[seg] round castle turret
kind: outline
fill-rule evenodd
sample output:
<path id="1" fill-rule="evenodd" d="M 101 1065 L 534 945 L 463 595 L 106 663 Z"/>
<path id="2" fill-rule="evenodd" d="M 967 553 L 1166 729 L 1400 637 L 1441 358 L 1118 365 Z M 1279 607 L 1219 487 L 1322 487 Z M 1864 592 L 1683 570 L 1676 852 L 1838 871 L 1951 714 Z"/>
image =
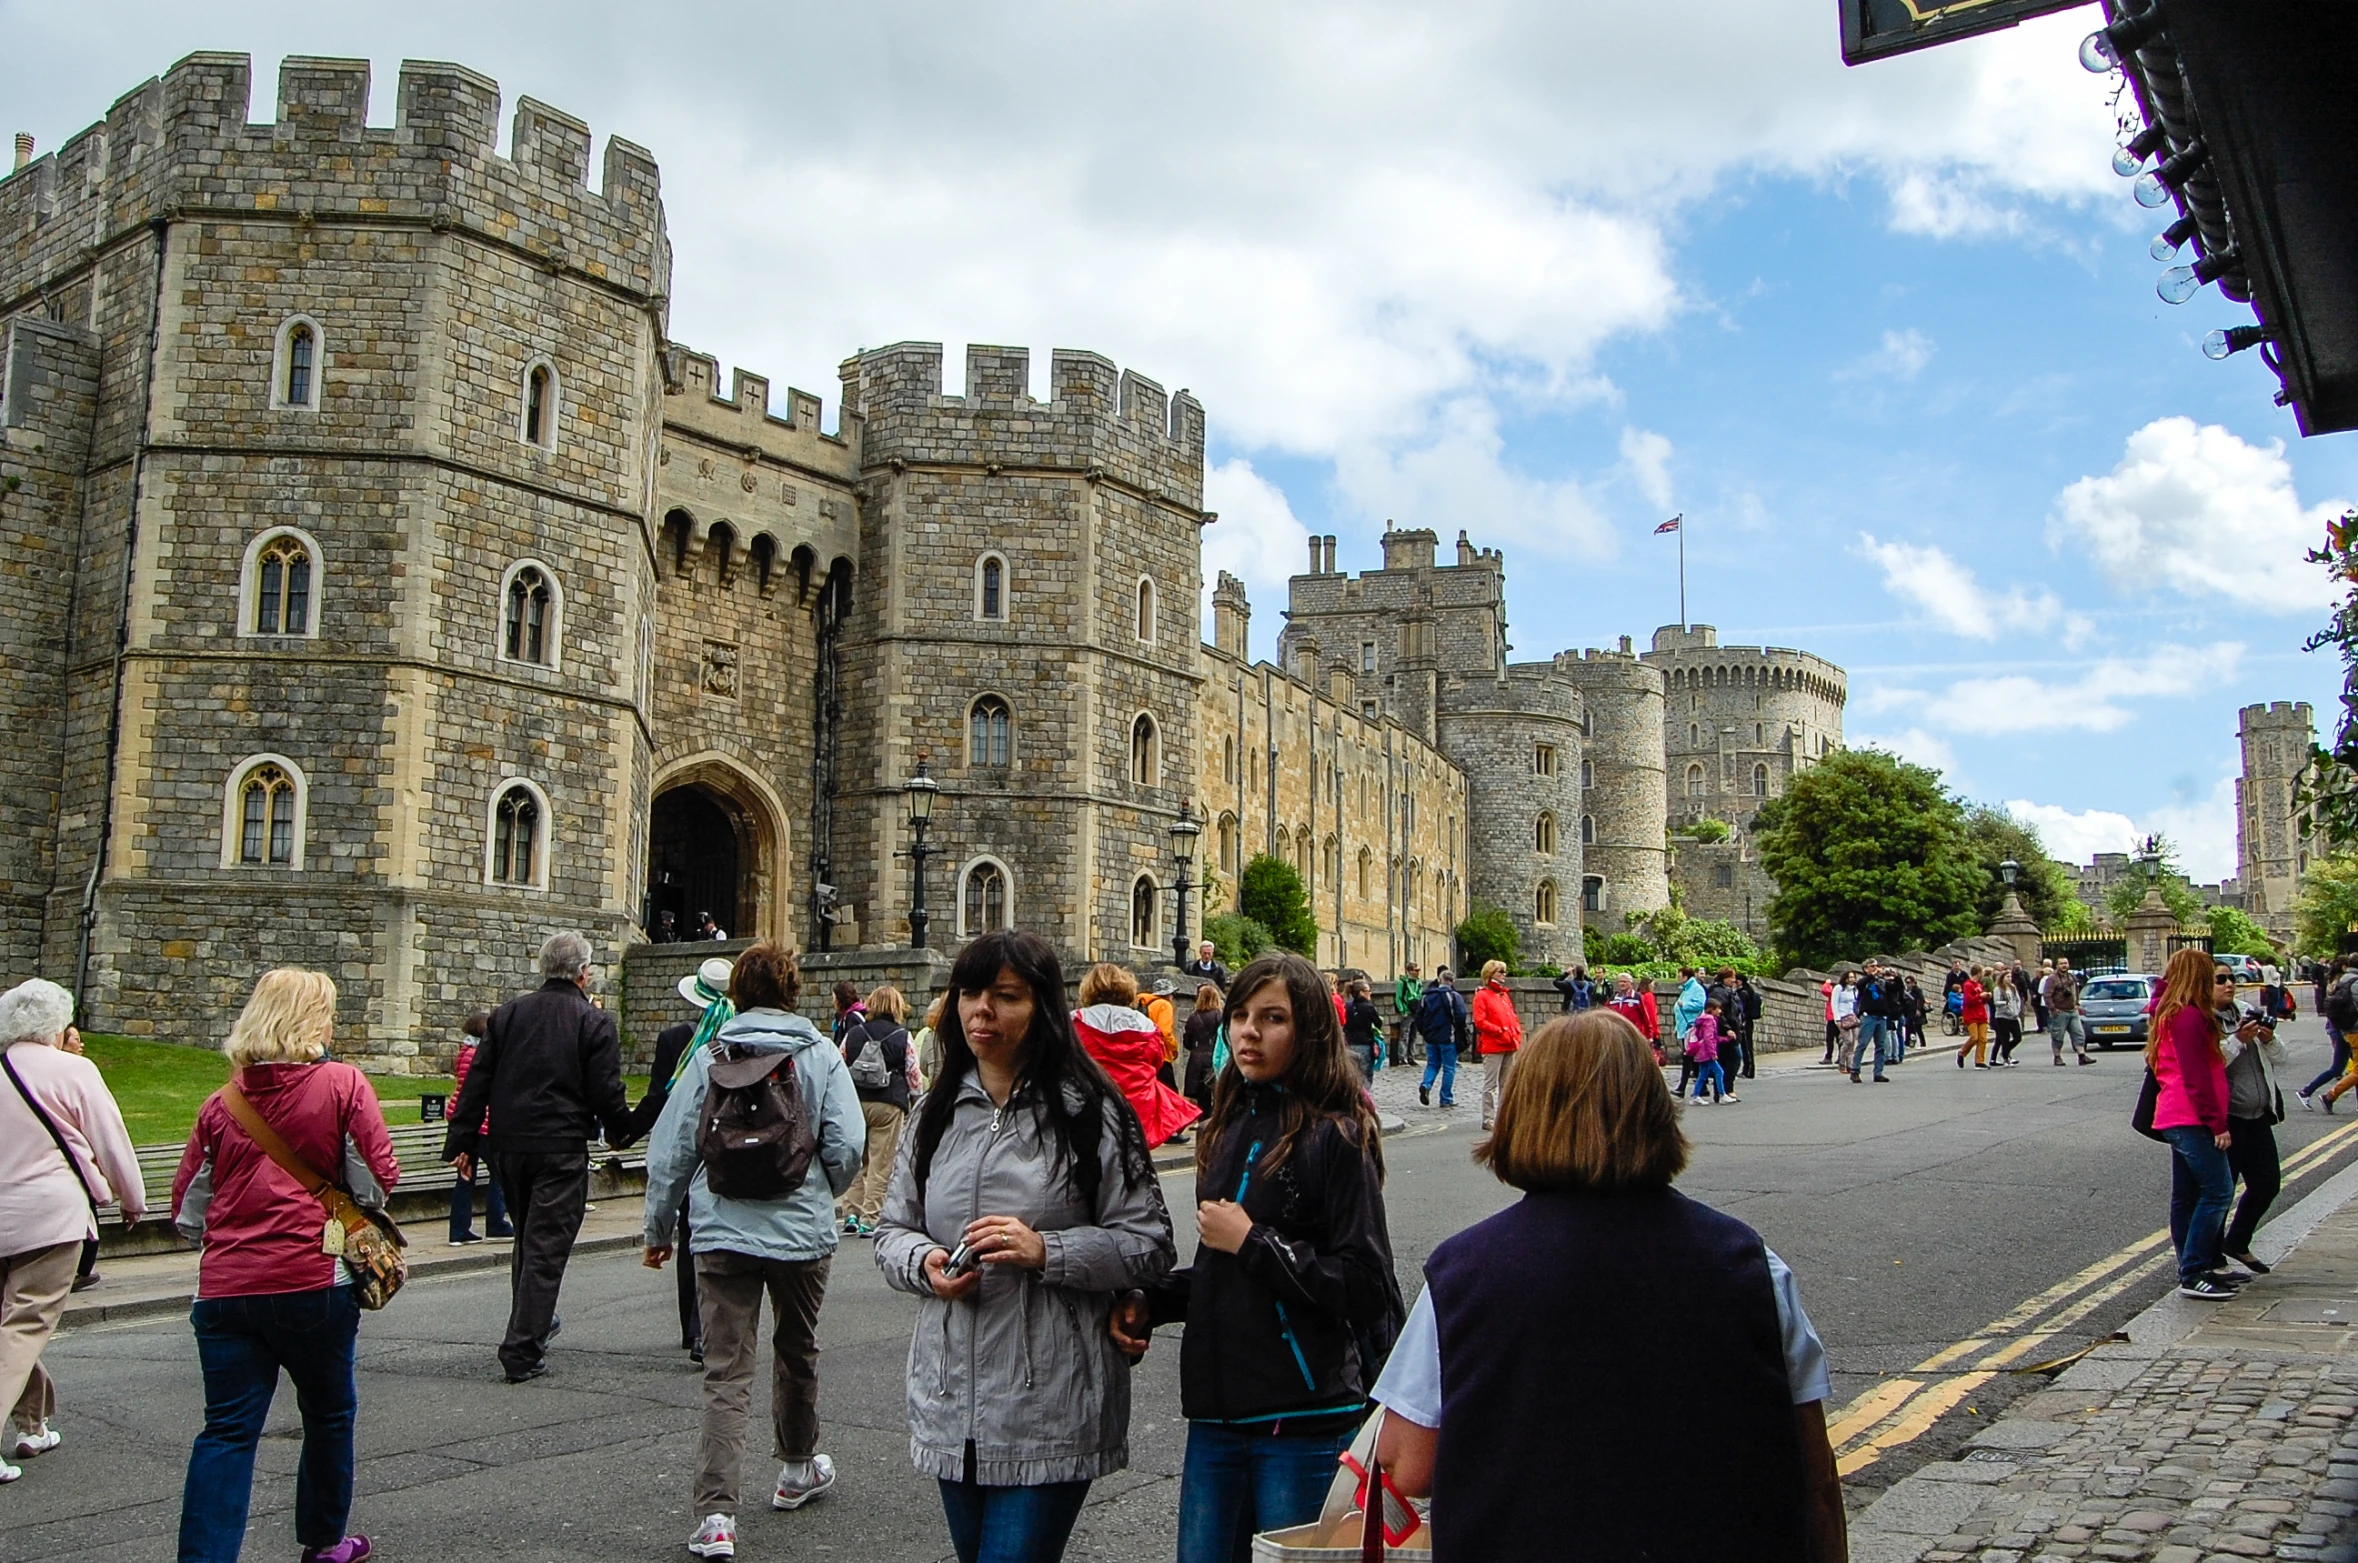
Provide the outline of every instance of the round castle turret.
<path id="1" fill-rule="evenodd" d="M 1469 824 L 1469 900 L 1505 908 L 1518 928 L 1523 962 L 1569 965 L 1581 957 L 1579 889 L 1584 869 L 1580 832 L 1584 710 L 1580 691 L 1559 677 L 1552 663 L 1510 666 L 1503 677 L 1445 677 L 1440 683 L 1439 746 L 1466 775 Z"/>
<path id="2" fill-rule="evenodd" d="M 1593 649 L 1557 655 L 1555 671 L 1579 689 L 1586 708 L 1581 776 L 1583 803 L 1579 836 L 1583 860 L 1581 904 L 1584 922 L 1611 931 L 1618 929 L 1622 912 L 1655 910 L 1667 904 L 1669 893 L 1664 739 L 1665 687 L 1662 670 L 1644 664 L 1623 636 L 1619 651 Z"/>

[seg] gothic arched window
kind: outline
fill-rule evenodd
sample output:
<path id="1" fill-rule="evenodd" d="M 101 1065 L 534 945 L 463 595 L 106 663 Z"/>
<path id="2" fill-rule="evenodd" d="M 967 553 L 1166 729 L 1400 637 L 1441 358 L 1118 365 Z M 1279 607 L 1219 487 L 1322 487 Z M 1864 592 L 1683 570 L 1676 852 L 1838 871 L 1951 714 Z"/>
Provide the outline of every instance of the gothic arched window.
<path id="1" fill-rule="evenodd" d="M 1687 768 L 1686 777 L 1688 796 L 1692 799 L 1702 799 L 1707 795 L 1706 790 L 1705 774 L 1702 765 L 1692 764 Z"/>
<path id="2" fill-rule="evenodd" d="M 1539 855 L 1546 856 L 1553 855 L 1557 850 L 1557 821 L 1552 812 L 1542 811 L 1537 818 L 1534 831 L 1534 849 Z"/>
<path id="3" fill-rule="evenodd" d="M 1757 764 L 1753 767 L 1752 782 L 1753 796 L 1764 798 L 1769 795 L 1769 772 L 1766 764 Z"/>
<path id="4" fill-rule="evenodd" d="M 975 617 L 980 620 L 1004 622 L 1007 617 L 1007 566 L 1002 556 L 995 554 L 985 554 L 977 563 L 975 575 Z"/>
<path id="5" fill-rule="evenodd" d="M 1156 785 L 1159 773 L 1158 732 L 1151 715 L 1141 714 L 1134 719 L 1131 735 L 1130 766 L 1132 783 L 1143 786 Z"/>
<path id="6" fill-rule="evenodd" d="M 1541 880 L 1536 888 L 1534 900 L 1534 922 L 1543 926 L 1553 925 L 1557 921 L 1558 907 L 1557 887 L 1554 880 Z"/>
<path id="7" fill-rule="evenodd" d="M 968 764 L 977 767 L 1006 767 L 1010 762 L 1010 738 L 1011 716 L 1007 702 L 994 694 L 976 699 L 970 707 L 968 720 L 969 736 Z"/>
<path id="8" fill-rule="evenodd" d="M 971 937 L 1009 927 L 1009 880 L 1004 866 L 992 859 L 982 859 L 971 865 L 965 873 L 960 899 L 961 936 Z"/>
<path id="9" fill-rule="evenodd" d="M 493 883 L 537 888 L 545 883 L 546 810 L 540 792 L 527 782 L 513 781 L 501 788 L 494 803 L 487 878 Z"/>
<path id="10" fill-rule="evenodd" d="M 1147 949 L 1159 946 L 1158 888 L 1152 876 L 1142 874 L 1134 881 L 1131 902 L 1132 944 Z"/>
<path id="11" fill-rule="evenodd" d="M 322 334 L 318 323 L 306 316 L 293 316 L 279 326 L 274 352 L 270 401 L 274 409 L 315 412 L 319 410 L 321 374 L 325 359 Z"/>
<path id="12" fill-rule="evenodd" d="M 255 635 L 312 636 L 316 634 L 316 586 L 319 574 L 318 546 L 306 535 L 288 527 L 266 532 L 249 545 L 244 570 L 244 598 L 240 612 L 240 633 Z"/>
<path id="13" fill-rule="evenodd" d="M 504 586 L 502 653 L 508 660 L 550 667 L 556 666 L 561 597 L 553 575 L 543 567 L 529 560 L 512 567 Z"/>
<path id="14" fill-rule="evenodd" d="M 233 775 L 230 800 L 231 808 L 230 829 L 224 858 L 233 867 L 295 867 L 300 861 L 304 803 L 300 772 L 277 756 L 264 756 L 247 762 Z"/>
<path id="15" fill-rule="evenodd" d="M 544 450 L 553 450 L 559 410 L 560 391 L 558 379 L 552 363 L 543 357 L 532 362 L 526 369 L 521 387 L 518 432 L 524 442 Z"/>
<path id="16" fill-rule="evenodd" d="M 1582 815 L 1580 827 L 1581 841 L 1585 844 L 1593 844 L 1596 839 L 1596 832 L 1594 818 L 1590 815 Z"/>

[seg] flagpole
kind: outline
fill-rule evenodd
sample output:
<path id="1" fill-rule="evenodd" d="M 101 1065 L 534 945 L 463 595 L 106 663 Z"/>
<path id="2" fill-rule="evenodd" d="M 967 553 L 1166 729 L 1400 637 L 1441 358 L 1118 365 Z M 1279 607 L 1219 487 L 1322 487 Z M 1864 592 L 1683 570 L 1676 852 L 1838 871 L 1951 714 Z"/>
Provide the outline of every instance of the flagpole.
<path id="1" fill-rule="evenodd" d="M 1685 534 L 1682 515 L 1678 529 L 1679 576 L 1679 593 L 1682 631 L 1688 627 L 1688 623 L 1684 555 L 1684 538 Z"/>

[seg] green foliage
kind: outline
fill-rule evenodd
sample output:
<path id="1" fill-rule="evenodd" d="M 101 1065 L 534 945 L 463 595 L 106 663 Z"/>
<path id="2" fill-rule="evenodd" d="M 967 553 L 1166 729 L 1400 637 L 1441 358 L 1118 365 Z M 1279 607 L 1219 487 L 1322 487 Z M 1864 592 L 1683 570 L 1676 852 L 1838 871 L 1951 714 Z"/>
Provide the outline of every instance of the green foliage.
<path id="1" fill-rule="evenodd" d="M 2327 959 L 2339 952 L 2343 937 L 2358 924 L 2358 851 L 2344 850 L 2313 861 L 2302 879 L 2293 907 L 2297 951 L 2303 954 Z"/>
<path id="2" fill-rule="evenodd" d="M 1600 952 L 1591 960 L 1592 967 L 1607 964 L 1618 966 L 1634 966 L 1661 959 L 1660 953 L 1643 935 L 1627 932 L 1605 936 L 1600 942 Z"/>
<path id="3" fill-rule="evenodd" d="M 2207 920 L 2214 954 L 2241 954 L 2272 961 L 2276 953 L 2265 932 L 2255 920 L 2238 908 L 2214 907 L 2207 910 Z"/>
<path id="4" fill-rule="evenodd" d="M 1315 959 L 1318 928 L 1311 912 L 1307 892 L 1299 873 L 1291 864 L 1271 855 L 1259 855 L 1247 862 L 1239 881 L 1238 912 L 1266 928 L 1272 942 L 1280 948 Z"/>
<path id="5" fill-rule="evenodd" d="M 1510 916 L 1502 908 L 1476 902 L 1455 931 L 1464 969 L 1469 974 L 1478 974 L 1486 962 L 1493 959 L 1504 961 L 1511 970 L 1516 966 L 1519 949 L 1519 934 Z"/>
<path id="6" fill-rule="evenodd" d="M 1218 960 L 1234 969 L 1265 952 L 1273 942 L 1269 930 L 1255 919 L 1232 912 L 1213 915 L 1205 919 L 1202 926 L 1202 937 L 1213 942 Z"/>
<path id="7" fill-rule="evenodd" d="M 2077 937 L 2093 935 L 2098 926 L 2093 908 L 2075 894 L 2063 901 L 2054 917 L 2041 923 L 2041 932 L 2050 937 Z"/>
<path id="8" fill-rule="evenodd" d="M 1780 888 L 1767 909 L 1782 957 L 1821 969 L 1880 950 L 1927 949 L 1980 931 L 1976 908 L 1987 877 L 1966 834 L 1962 806 L 1941 784 L 1939 774 L 1875 749 L 1836 751 L 1801 772 L 1762 809 L 1753 830 L 1764 868 Z"/>
<path id="9" fill-rule="evenodd" d="M 2001 909 L 2006 888 L 2000 864 L 2011 858 L 2018 866 L 2014 889 L 2025 911 L 2043 930 L 2065 913 L 2065 904 L 2078 902 L 2073 880 L 2062 865 L 2052 859 L 2036 831 L 2000 809 L 1980 804 L 1967 809 L 1964 822 L 1967 838 L 1987 877 L 1975 910 L 1985 928 Z"/>
<path id="10" fill-rule="evenodd" d="M 1712 817 L 1705 817 L 1676 828 L 1678 833 L 1698 842 L 1713 844 L 1725 843 L 1732 834 L 1732 828 L 1727 821 Z"/>
<path id="11" fill-rule="evenodd" d="M 2148 886 L 2158 886 L 2162 901 L 2182 927 L 2201 925 L 2206 909 L 2198 896 L 2193 893 L 2177 863 L 2175 848 L 2165 836 L 2155 835 L 2147 839 L 2146 850 L 2133 859 L 2125 873 L 2106 893 L 2106 908 L 2116 926 L 2126 920 L 2144 900 Z"/>
<path id="12" fill-rule="evenodd" d="M 1743 931 L 1727 920 L 1690 918 L 1675 901 L 1673 905 L 1648 915 L 1640 925 L 1645 943 L 1651 947 L 1652 958 L 1687 965 L 1754 963 L 1761 951 Z"/>
<path id="13" fill-rule="evenodd" d="M 2327 526 L 2324 548 L 2309 550 L 2307 560 L 2325 568 L 2334 581 L 2338 599 L 2327 627 L 2304 642 L 2305 651 L 2335 646 L 2344 666 L 2342 710 L 2332 735 L 2330 748 L 2312 744 L 2308 763 L 2295 786 L 2294 805 L 2307 810 L 2301 825 L 2303 836 L 2317 836 L 2332 849 L 2358 847 L 2358 510 L 2351 510 Z M 2306 935 L 2300 936 L 2303 953 L 2332 954 L 2341 935 L 2337 928 L 2331 942 L 2312 949 Z"/>

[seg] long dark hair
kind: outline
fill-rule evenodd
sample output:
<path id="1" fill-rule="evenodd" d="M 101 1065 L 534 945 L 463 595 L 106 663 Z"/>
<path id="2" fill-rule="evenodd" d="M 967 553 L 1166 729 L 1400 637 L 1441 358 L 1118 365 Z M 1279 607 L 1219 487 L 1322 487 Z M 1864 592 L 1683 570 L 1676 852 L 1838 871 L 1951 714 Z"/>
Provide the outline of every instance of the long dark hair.
<path id="1" fill-rule="evenodd" d="M 1127 1189 L 1154 1178 L 1154 1172 L 1137 1115 L 1081 1045 L 1073 1029 L 1059 957 L 1047 941 L 1034 934 L 1005 929 L 977 936 L 956 957 L 936 1031 L 942 1064 L 919 1107 L 912 1167 L 920 1198 L 926 1188 L 932 1158 L 953 1117 L 961 1083 L 976 1069 L 976 1058 L 964 1035 L 958 1000 L 963 994 L 991 988 L 1004 970 L 1011 970 L 1031 989 L 1033 1004 L 1019 1086 L 1031 1086 L 1031 1109 L 1049 1128 L 1053 1174 L 1065 1177 L 1087 1207 L 1094 1212 L 1103 1178 L 1100 1143 L 1108 1118 L 1116 1125 L 1119 1169 Z"/>
<path id="2" fill-rule="evenodd" d="M 1282 1165 L 1304 1135 L 1323 1122 L 1335 1122 L 1375 1164 L 1381 1178 L 1383 1163 L 1377 1120 L 1356 1069 L 1348 1057 L 1332 998 L 1319 971 L 1305 958 L 1287 951 L 1258 956 L 1240 972 L 1229 988 L 1222 1019 L 1232 1032 L 1235 1018 L 1260 988 L 1273 980 L 1285 985 L 1293 1016 L 1294 1052 L 1280 1095 L 1281 1135 L 1257 1167 L 1266 1173 Z M 1198 1137 L 1198 1176 L 1210 1172 L 1225 1138 L 1245 1114 L 1247 1083 L 1233 1057 L 1215 1080 L 1211 1110 Z"/>

